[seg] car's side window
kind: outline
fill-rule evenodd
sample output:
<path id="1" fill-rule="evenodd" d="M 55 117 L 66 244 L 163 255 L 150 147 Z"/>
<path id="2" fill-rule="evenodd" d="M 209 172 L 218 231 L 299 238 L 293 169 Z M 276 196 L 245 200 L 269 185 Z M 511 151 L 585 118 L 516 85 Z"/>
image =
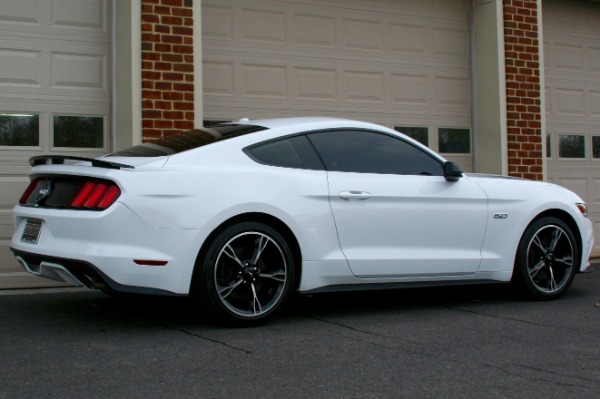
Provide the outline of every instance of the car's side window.
<path id="1" fill-rule="evenodd" d="M 268 165 L 304 169 L 319 170 L 323 170 L 324 166 L 306 136 L 295 136 L 259 144 L 248 148 L 244 150 L 251 158 L 257 162 Z"/>
<path id="2" fill-rule="evenodd" d="M 441 162 L 423 150 L 411 144 L 393 136 L 377 132 L 357 130 L 338 130 L 312 133 L 308 136 L 323 160 L 327 169 L 333 171 L 386 174 L 444 176 Z"/>

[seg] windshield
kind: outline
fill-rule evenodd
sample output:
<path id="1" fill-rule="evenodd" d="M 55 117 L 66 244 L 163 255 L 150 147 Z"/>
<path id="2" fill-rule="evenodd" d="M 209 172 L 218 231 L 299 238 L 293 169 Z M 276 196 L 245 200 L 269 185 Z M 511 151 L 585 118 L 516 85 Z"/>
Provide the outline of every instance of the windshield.
<path id="1" fill-rule="evenodd" d="M 156 140 L 150 141 L 113 153 L 107 156 L 130 157 L 156 157 L 170 155 L 186 151 L 213 143 L 266 129 L 265 127 L 253 125 L 224 124 L 204 128 L 191 130 L 164 137 Z"/>

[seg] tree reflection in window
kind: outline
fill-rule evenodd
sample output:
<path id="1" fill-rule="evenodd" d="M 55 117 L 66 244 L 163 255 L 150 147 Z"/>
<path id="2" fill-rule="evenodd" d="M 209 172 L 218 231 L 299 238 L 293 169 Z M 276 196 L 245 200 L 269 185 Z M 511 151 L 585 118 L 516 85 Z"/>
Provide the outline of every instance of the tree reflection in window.
<path id="1" fill-rule="evenodd" d="M 0 113 L 0 145 L 5 146 L 39 146 L 39 115 L 32 114 Z"/>
<path id="2" fill-rule="evenodd" d="M 559 158 L 571 158 L 578 159 L 585 158 L 585 136 L 581 135 L 559 135 Z"/>
<path id="3" fill-rule="evenodd" d="M 104 117 L 78 116 L 64 116 L 56 115 L 53 117 L 54 147 L 87 148 L 104 148 Z"/>
<path id="4" fill-rule="evenodd" d="M 438 128 L 438 149 L 440 153 L 469 154 L 471 151 L 471 144 L 470 129 L 460 128 Z"/>

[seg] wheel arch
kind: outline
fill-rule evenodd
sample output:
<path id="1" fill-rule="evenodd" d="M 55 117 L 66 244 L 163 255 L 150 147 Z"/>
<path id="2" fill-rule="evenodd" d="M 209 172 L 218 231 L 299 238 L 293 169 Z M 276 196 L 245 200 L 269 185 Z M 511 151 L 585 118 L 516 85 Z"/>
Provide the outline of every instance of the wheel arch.
<path id="1" fill-rule="evenodd" d="M 523 231 L 521 237 L 523 236 L 529 227 L 538 220 L 544 217 L 550 216 L 555 217 L 559 219 L 565 223 L 572 231 L 575 239 L 577 248 L 577 252 L 579 255 L 577 271 L 578 273 L 580 271 L 582 264 L 581 258 L 583 249 L 583 244 L 580 230 L 576 222 L 572 216 L 567 212 L 563 210 L 559 209 L 549 209 L 540 213 L 534 218 L 530 222 Z"/>
<path id="2" fill-rule="evenodd" d="M 261 222 L 277 230 L 284 238 L 292 250 L 297 267 L 295 277 L 294 286 L 294 290 L 298 289 L 301 280 L 302 270 L 302 254 L 299 243 L 295 235 L 288 225 L 278 218 L 269 214 L 258 212 L 249 212 L 234 216 L 224 221 L 211 232 L 202 244 L 195 261 L 191 284 L 191 288 L 195 286 L 194 281 L 197 275 L 196 271 L 201 260 L 206 254 L 211 243 L 217 235 L 230 226 L 244 222 Z"/>

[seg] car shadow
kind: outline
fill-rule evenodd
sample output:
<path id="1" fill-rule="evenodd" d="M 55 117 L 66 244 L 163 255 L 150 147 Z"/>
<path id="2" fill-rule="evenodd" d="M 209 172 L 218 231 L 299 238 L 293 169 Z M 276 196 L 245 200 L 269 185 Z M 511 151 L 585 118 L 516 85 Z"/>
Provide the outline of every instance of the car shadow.
<path id="1" fill-rule="evenodd" d="M 225 326 L 214 320 L 188 297 L 166 297 L 139 295 L 130 295 L 113 297 L 97 291 L 78 291 L 47 294 L 15 296 L 15 311 L 21 319 L 35 320 L 37 324 L 49 328 L 65 325 L 95 328 L 99 330 L 132 330 L 154 326 L 173 326 L 177 329 L 218 329 Z M 285 310 L 266 325 L 276 325 L 280 323 L 299 323 L 307 319 L 318 319 L 330 317 L 359 316 L 376 316 L 382 314 L 401 314 L 406 312 L 425 311 L 462 306 L 475 303 L 489 306 L 529 302 L 516 295 L 508 284 L 487 284 L 481 285 L 380 290 L 303 295 L 296 295 Z M 561 300 L 575 299 L 586 294 L 585 290 L 573 285 Z"/>

